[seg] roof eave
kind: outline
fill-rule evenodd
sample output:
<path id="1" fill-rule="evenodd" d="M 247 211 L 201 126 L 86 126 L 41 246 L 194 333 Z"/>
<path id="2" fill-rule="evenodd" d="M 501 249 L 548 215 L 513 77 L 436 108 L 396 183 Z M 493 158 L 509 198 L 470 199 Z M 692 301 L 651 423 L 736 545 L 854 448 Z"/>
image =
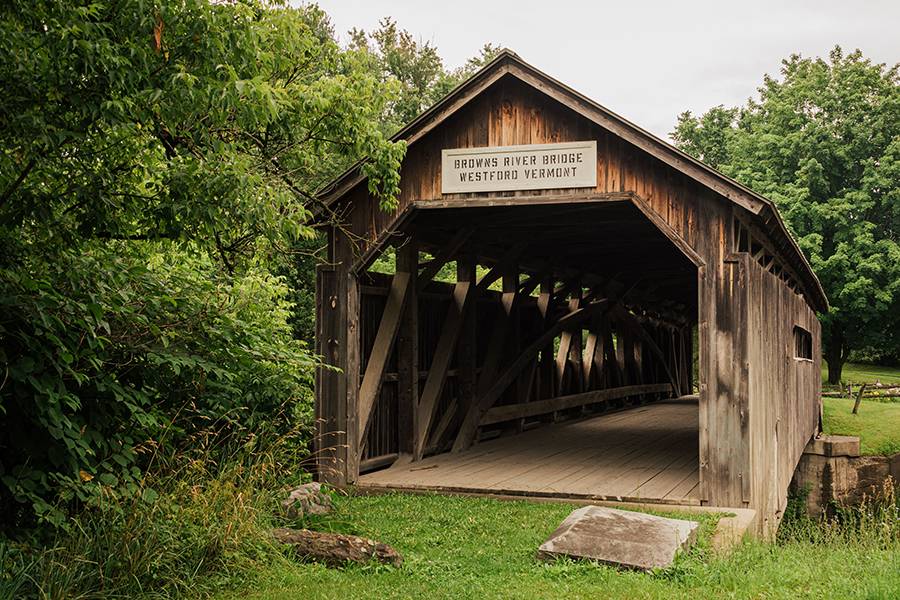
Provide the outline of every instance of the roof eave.
<path id="1" fill-rule="evenodd" d="M 808 293 L 810 304 L 816 311 L 827 312 L 829 307 L 827 298 L 819 280 L 801 249 L 787 228 L 772 201 L 688 154 L 527 63 L 509 49 L 503 49 L 498 55 L 470 78 L 452 90 L 436 103 L 391 137 L 391 141 L 414 140 L 421 136 L 423 128 L 437 125 L 431 122 L 460 98 L 464 98 L 469 91 L 480 87 L 487 81 L 492 82 L 507 74 L 518 75 L 515 70 L 520 69 L 524 72 L 586 105 L 607 118 L 609 122 L 618 124 L 642 141 L 639 147 L 653 146 L 656 150 L 674 157 L 674 161 L 667 161 L 674 169 L 685 171 L 678 163 L 684 163 L 720 183 L 713 190 L 767 221 L 774 221 L 778 232 L 789 244 L 789 248 L 802 265 L 802 270 L 808 279 L 803 287 Z M 358 161 L 316 194 L 325 208 L 331 205 L 365 179 L 360 170 L 366 159 Z M 314 220 L 318 220 L 322 211 L 314 211 Z M 690 177 L 697 179 L 690 173 L 685 173 Z M 597 124 L 606 128 L 605 123 Z"/>

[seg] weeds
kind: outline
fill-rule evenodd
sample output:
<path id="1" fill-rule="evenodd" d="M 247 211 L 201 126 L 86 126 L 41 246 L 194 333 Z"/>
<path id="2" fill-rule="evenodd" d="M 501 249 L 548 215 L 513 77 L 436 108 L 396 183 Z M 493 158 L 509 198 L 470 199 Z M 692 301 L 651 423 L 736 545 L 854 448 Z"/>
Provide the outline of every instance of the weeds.
<path id="1" fill-rule="evenodd" d="M 897 492 L 896 482 L 889 476 L 884 482 L 882 487 L 869 496 L 864 496 L 859 504 L 854 506 L 833 506 L 834 517 L 811 518 L 802 509 L 804 498 L 799 496 L 791 498 L 782 524 L 779 530 L 779 543 L 810 543 L 820 545 L 850 545 L 884 549 L 895 547 L 900 551 L 900 496 Z"/>
<path id="2" fill-rule="evenodd" d="M 108 495 L 80 513 L 47 543 L 26 545 L 0 541 L 0 598 L 93 598 L 205 596 L 214 590 L 242 585 L 265 565 L 269 567 L 287 560 L 269 534 L 272 527 L 280 524 L 276 511 L 284 485 L 302 479 L 297 467 L 300 445 L 293 435 L 266 442 L 253 435 L 223 441 L 208 432 L 204 439 L 193 440 L 189 446 L 198 450 L 156 458 L 156 468 L 144 479 L 145 493 L 130 498 Z"/>

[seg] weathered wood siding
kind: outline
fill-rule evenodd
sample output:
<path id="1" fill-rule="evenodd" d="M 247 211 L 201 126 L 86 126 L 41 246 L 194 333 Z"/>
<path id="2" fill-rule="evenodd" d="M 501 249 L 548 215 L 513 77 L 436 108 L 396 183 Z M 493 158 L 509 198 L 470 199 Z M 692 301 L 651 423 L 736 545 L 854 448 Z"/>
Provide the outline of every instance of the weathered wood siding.
<path id="1" fill-rule="evenodd" d="M 346 474 L 346 379 L 334 370 L 318 369 L 316 375 L 316 407 L 317 429 L 315 449 L 320 477 L 328 481 L 344 483 Z M 316 353 L 321 356 L 326 364 L 341 368 L 346 363 L 344 322 L 347 318 L 345 292 L 339 289 L 338 280 L 342 273 L 330 266 L 320 266 L 317 271 L 316 322 Z"/>
<path id="2" fill-rule="evenodd" d="M 760 343 L 754 329 L 748 329 L 748 302 L 756 310 L 771 303 L 762 296 L 747 297 L 748 274 L 733 252 L 733 206 L 730 201 L 515 78 L 507 75 L 411 146 L 402 166 L 401 192 L 398 209 L 385 213 L 369 195 L 363 182 L 345 196 L 335 211 L 343 216 L 349 235 L 337 231 L 333 258 L 343 274 L 412 202 L 457 200 L 488 196 L 574 196 L 590 193 L 635 192 L 706 262 L 699 270 L 698 291 L 699 298 L 700 474 L 700 497 L 704 503 L 725 506 L 748 506 L 760 499 L 768 472 L 750 470 L 762 465 L 751 460 L 751 436 L 752 416 L 748 372 L 765 373 L 765 368 L 751 368 L 751 362 L 760 358 L 749 351 Z M 441 195 L 441 148 L 471 147 L 592 140 L 598 142 L 597 187 L 588 189 Z M 795 428 L 781 425 L 781 444 L 792 451 L 779 456 L 785 469 L 809 437 L 808 420 Z M 785 304 L 802 305 L 805 300 L 777 282 L 763 290 Z M 769 388 L 754 380 L 759 389 L 756 400 L 759 407 L 776 400 L 764 398 L 769 391 L 782 398 L 782 379 L 772 376 Z M 347 302 L 358 302 L 358 293 L 352 285 L 342 281 L 337 294 Z M 351 412 L 355 384 L 341 391 Z M 359 380 L 358 365 L 346 375 L 350 382 Z M 810 328 L 818 340 L 818 325 L 811 315 Z M 791 474 L 779 474 L 779 491 L 787 486 L 780 483 Z M 756 415 L 766 428 L 769 416 Z M 803 406 L 804 416 L 814 409 Z"/>
<path id="3" fill-rule="evenodd" d="M 748 335 L 749 341 L 749 378 L 751 451 L 751 471 L 756 474 L 751 491 L 751 504 L 761 510 L 762 527 L 767 534 L 773 534 L 786 506 L 788 487 L 799 459 L 807 443 L 818 431 L 821 406 L 821 365 L 820 324 L 815 314 L 801 297 L 785 287 L 781 281 L 744 253 L 741 257 L 742 268 L 748 273 L 746 293 L 749 309 Z M 813 334 L 812 360 L 795 358 L 793 329 L 797 325 Z"/>

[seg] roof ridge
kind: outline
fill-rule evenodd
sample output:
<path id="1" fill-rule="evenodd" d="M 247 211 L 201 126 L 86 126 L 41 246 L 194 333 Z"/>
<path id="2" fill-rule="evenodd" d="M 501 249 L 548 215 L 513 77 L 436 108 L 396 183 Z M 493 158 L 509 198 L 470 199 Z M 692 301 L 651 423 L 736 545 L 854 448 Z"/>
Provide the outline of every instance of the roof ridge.
<path id="1" fill-rule="evenodd" d="M 392 136 L 391 141 L 411 140 L 413 144 L 417 138 L 415 134 L 425 128 L 425 134 L 484 91 L 480 90 L 460 105 L 443 115 L 467 90 L 478 87 L 487 80 L 484 90 L 506 75 L 512 75 L 564 105 L 561 99 L 527 78 L 542 80 L 546 85 L 584 105 L 585 110 L 597 113 L 594 117 L 574 108 L 583 117 L 589 119 L 645 152 L 652 155 L 727 199 L 742 206 L 755 215 L 762 217 L 763 212 L 771 213 L 766 221 L 774 221 L 775 228 L 788 242 L 788 247 L 799 261 L 811 284 L 812 302 L 818 310 L 828 311 L 828 301 L 821 284 L 803 252 L 785 225 L 774 203 L 757 192 L 684 152 L 665 140 L 653 134 L 533 66 L 512 50 L 504 46 L 494 58 Z M 358 172 L 367 159 L 362 159 L 354 164 L 315 194 L 326 207 L 341 197 L 365 177 Z M 598 122 L 597 115 L 604 120 Z"/>

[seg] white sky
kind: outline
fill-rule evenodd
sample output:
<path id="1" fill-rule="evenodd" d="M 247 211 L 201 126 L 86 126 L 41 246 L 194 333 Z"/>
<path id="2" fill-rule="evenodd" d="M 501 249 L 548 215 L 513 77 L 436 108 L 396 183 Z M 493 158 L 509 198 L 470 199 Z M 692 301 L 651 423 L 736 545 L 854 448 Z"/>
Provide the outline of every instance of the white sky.
<path id="1" fill-rule="evenodd" d="M 781 59 L 796 51 L 806 56 L 824 56 L 837 43 L 847 52 L 858 47 L 872 60 L 891 64 L 900 62 L 900 0 L 743 0 L 737 3 L 726 0 L 645 1 L 635 0 L 580 2 L 561 0 L 441 0 L 319 0 L 318 4 L 330 15 L 342 42 L 347 42 L 346 32 L 353 27 L 374 30 L 382 17 L 393 16 L 401 27 L 434 44 L 448 67 L 460 66 L 487 42 L 510 48 L 528 62 L 656 135 L 666 138 L 681 111 L 688 109 L 696 113 L 718 104 L 737 105 L 756 93 L 764 73 L 778 74 Z"/>

